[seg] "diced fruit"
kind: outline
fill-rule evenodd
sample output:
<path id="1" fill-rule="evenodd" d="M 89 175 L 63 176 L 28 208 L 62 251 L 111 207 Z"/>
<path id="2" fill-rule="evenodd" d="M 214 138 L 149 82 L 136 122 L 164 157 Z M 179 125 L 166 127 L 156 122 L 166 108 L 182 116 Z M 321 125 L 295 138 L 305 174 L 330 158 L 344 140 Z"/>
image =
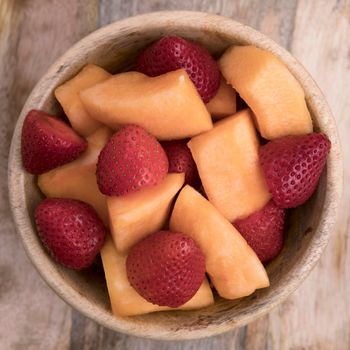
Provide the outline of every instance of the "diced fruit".
<path id="1" fill-rule="evenodd" d="M 293 208 L 303 204 L 308 200 L 315 190 L 326 162 L 327 156 L 330 150 L 331 143 L 325 134 L 321 133 L 314 133 L 306 135 L 290 136 L 274 140 L 261 147 L 259 152 L 260 162 L 266 178 L 266 182 L 276 204 L 282 208 Z"/>
<path id="2" fill-rule="evenodd" d="M 23 166 L 30 174 L 40 174 L 72 161 L 76 159 L 86 149 L 87 145 L 84 139 L 77 134 L 66 124 L 61 120 L 56 117 L 39 110 L 31 110 L 26 117 L 23 124 L 21 140 L 21 149 Z"/>
<path id="3" fill-rule="evenodd" d="M 194 296 L 200 287 L 205 277 L 205 260 L 202 252 L 194 240 L 190 237 L 182 233 L 166 231 L 159 231 L 148 236 L 131 248 L 126 261 L 126 266 L 127 276 L 130 283 L 138 293 L 148 301 L 161 306 L 167 306 L 174 308 L 184 304 Z"/>
<path id="4" fill-rule="evenodd" d="M 91 265 L 105 242 L 106 229 L 94 210 L 91 206 L 83 202 L 72 199 L 52 198 L 48 198 L 39 204 L 35 212 L 35 219 L 39 235 L 44 245 L 50 253 L 58 262 L 66 267 L 79 270 L 87 267 Z"/>
<path id="5" fill-rule="evenodd" d="M 223 77 L 221 77 L 220 86 L 218 91 L 214 97 L 209 101 L 206 106 L 213 119 L 221 119 L 228 116 L 233 115 L 236 111 L 236 93 L 230 84 L 227 83 Z"/>
<path id="6" fill-rule="evenodd" d="M 284 227 L 285 211 L 276 205 L 272 199 L 267 205 L 260 210 L 243 219 L 236 221 L 234 224 L 237 229 L 257 255 L 262 262 L 265 263 L 276 257 L 280 252 L 283 246 Z"/>
<path id="7" fill-rule="evenodd" d="M 185 70 L 182 69 L 156 77 L 149 77 L 139 72 L 129 72 L 118 74 L 104 82 L 81 92 L 80 96 L 85 108 L 92 117 L 114 129 L 119 128 L 120 124 L 135 124 L 144 128 L 154 136 L 161 140 L 181 139 L 194 136 L 213 127 L 210 115 Z"/>
<path id="8" fill-rule="evenodd" d="M 259 288 L 269 287 L 269 280 L 264 267 L 254 252 L 232 224 L 223 217 L 213 205 L 191 187 L 187 185 L 183 188 L 178 197 L 175 204 L 170 221 L 170 231 L 183 232 L 192 237 L 197 243 L 203 252 L 206 260 L 206 270 L 209 276 L 220 296 L 229 299 L 235 299 L 249 295 Z"/>
<path id="9" fill-rule="evenodd" d="M 208 198 L 221 213 L 231 222 L 247 216 L 260 209 L 268 202 L 271 197 L 265 182 L 264 176 L 260 167 L 258 154 L 259 144 L 253 122 L 249 110 L 244 110 L 232 116 L 216 123 L 213 129 L 196 137 L 192 138 L 188 144 L 198 168 L 199 174 L 206 194 Z"/>
<path id="10" fill-rule="evenodd" d="M 126 269 L 126 255 L 117 252 L 111 238 L 107 236 L 106 242 L 101 251 L 101 255 L 109 294 L 113 313 L 119 316 L 130 316 L 143 314 L 152 312 L 169 310 L 171 308 L 158 306 L 147 301 L 137 293 L 135 289 L 130 284 L 127 278 Z M 210 305 L 214 303 L 214 301 L 211 289 L 206 278 L 205 278 L 201 286 L 195 295 L 185 304 L 179 307 L 180 310 L 199 309 Z"/>
<path id="11" fill-rule="evenodd" d="M 170 72 L 181 68 L 185 69 L 188 75 L 196 87 L 198 92 L 205 103 L 209 102 L 214 96 L 218 90 L 219 86 L 220 76 L 219 70 L 217 64 L 212 57 L 207 49 L 198 44 L 176 36 L 168 36 L 162 38 L 143 51 L 139 57 L 136 64 L 136 70 L 149 76 L 156 76 Z"/>
<path id="12" fill-rule="evenodd" d="M 168 174 L 164 180 L 155 186 L 145 188 L 137 192 L 124 196 L 106 197 L 109 216 L 110 228 L 113 239 L 118 251 L 125 252 L 133 245 L 151 233 L 156 232 L 162 229 L 168 221 L 173 202 L 176 194 L 184 184 L 184 174 Z"/>
<path id="13" fill-rule="evenodd" d="M 101 123 L 91 117 L 86 111 L 80 99 L 79 92 L 93 86 L 109 78 L 112 75 L 100 67 L 92 64 L 88 64 L 73 78 L 56 88 L 55 95 L 61 105 L 71 124 L 75 131 L 76 131 L 81 135 L 86 137 L 90 135 L 98 128 L 102 126 Z"/>
<path id="14" fill-rule="evenodd" d="M 169 161 L 169 173 L 185 173 L 185 183 L 190 185 L 195 188 L 200 185 L 200 180 L 197 168 L 192 156 L 191 152 L 187 145 L 188 140 L 176 140 L 172 141 L 166 141 L 161 144 L 166 153 Z"/>
<path id="15" fill-rule="evenodd" d="M 283 136 L 290 135 L 306 134 L 312 132 L 312 121 L 305 100 L 304 92 L 300 84 L 284 64 L 275 56 L 271 53 L 253 46 L 233 46 L 226 51 L 219 61 L 219 66 L 224 77 L 236 90 L 247 103 L 254 113 L 256 117 L 257 126 L 262 136 L 267 139 L 275 139 Z"/>
<path id="16" fill-rule="evenodd" d="M 135 125 L 127 125 L 122 128 L 112 136 L 101 152 L 98 159 L 96 175 L 99 188 L 102 193 L 111 196 L 120 196 L 135 192 L 143 188 L 156 185 L 164 179 L 168 171 L 168 159 L 162 147 L 156 139 L 142 128 Z"/>
<path id="17" fill-rule="evenodd" d="M 95 174 L 96 170 L 96 165 L 99 153 L 113 133 L 107 127 L 101 127 L 95 131 L 92 135 L 87 138 L 88 146 L 86 151 L 77 160 L 43 174 L 38 177 L 38 185 L 41 191 L 48 197 L 71 198 L 83 201 L 91 205 L 95 209 L 107 227 L 108 223 L 108 214 L 105 196 L 101 194 L 98 188 Z"/>

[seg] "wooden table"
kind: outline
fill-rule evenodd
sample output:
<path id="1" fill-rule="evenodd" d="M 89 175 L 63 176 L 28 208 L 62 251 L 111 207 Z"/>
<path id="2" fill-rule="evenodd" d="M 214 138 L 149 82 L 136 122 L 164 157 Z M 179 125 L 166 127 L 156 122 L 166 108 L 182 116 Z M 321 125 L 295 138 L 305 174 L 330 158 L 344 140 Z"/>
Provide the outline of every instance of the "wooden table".
<path id="1" fill-rule="evenodd" d="M 0 349 L 32 350 L 71 349 L 102 349 L 213 349 L 217 350 L 236 349 L 290 349 L 345 350 L 350 348 L 350 251 L 349 210 L 350 188 L 345 187 L 342 208 L 337 227 L 319 264 L 299 289 L 283 304 L 259 320 L 247 326 L 216 337 L 196 341 L 176 342 L 160 342 L 140 339 L 112 332 L 92 322 L 73 310 L 55 295 L 41 279 L 27 258 L 15 230 L 9 209 L 6 178 L 8 152 L 13 128 L 23 104 L 34 85 L 52 62 L 75 42 L 98 27 L 128 16 L 151 11 L 184 9 L 205 11 L 224 15 L 252 26 L 266 34 L 288 49 L 302 62 L 315 78 L 326 95 L 337 120 L 344 150 L 345 180 L 350 179 L 350 136 L 350 118 L 347 114 L 350 110 L 350 99 L 347 92 L 350 86 L 350 0 L 240 0 L 39 0 L 0 0 L 0 158 L 1 162 L 0 175 Z"/>

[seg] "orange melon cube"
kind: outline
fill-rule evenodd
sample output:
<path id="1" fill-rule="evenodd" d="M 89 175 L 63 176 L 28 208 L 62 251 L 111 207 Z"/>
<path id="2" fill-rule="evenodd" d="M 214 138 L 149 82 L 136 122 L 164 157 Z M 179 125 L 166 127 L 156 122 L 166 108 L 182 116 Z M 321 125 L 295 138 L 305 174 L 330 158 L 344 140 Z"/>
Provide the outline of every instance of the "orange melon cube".
<path id="1" fill-rule="evenodd" d="M 83 201 L 91 205 L 96 211 L 105 224 L 108 225 L 108 214 L 106 202 L 106 197 L 99 191 L 96 180 L 96 164 L 100 152 L 113 133 L 106 127 L 101 127 L 95 131 L 92 135 L 87 138 L 88 146 L 86 151 L 76 160 L 38 176 L 38 185 L 40 189 L 47 197 L 70 198 Z"/>
<path id="2" fill-rule="evenodd" d="M 150 234 L 161 230 L 169 218 L 170 212 L 175 196 L 184 184 L 185 177 L 183 173 L 173 173 L 168 175 L 161 183 L 155 186 L 146 188 L 134 193 L 125 196 L 107 197 L 107 204 L 109 216 L 111 234 L 115 243 L 117 249 L 121 252 L 125 252 L 132 246 L 145 237 Z"/>
<path id="3" fill-rule="evenodd" d="M 88 136 L 94 132 L 98 128 L 102 126 L 102 124 L 90 116 L 86 111 L 80 99 L 79 92 L 93 86 L 109 78 L 112 75 L 100 67 L 92 64 L 88 64 L 73 78 L 55 89 L 55 96 L 61 105 L 71 124 L 74 130 L 84 137 Z"/>
<path id="4" fill-rule="evenodd" d="M 306 104 L 304 91 L 300 84 L 288 69 L 283 62 L 271 53 L 253 46 L 232 46 L 223 55 L 219 61 L 219 66 L 224 77 L 233 87 L 247 103 L 254 113 L 256 117 L 256 124 L 262 136 L 269 140 L 289 135 L 294 135 L 311 133 L 313 129 L 311 117 Z"/>
<path id="5" fill-rule="evenodd" d="M 194 136 L 212 128 L 211 117 L 191 80 L 185 70 L 181 69 L 155 77 L 149 77 L 139 72 L 129 72 L 118 74 L 107 80 L 91 88 L 84 90 L 79 94 L 86 110 L 92 117 L 113 129 L 124 124 L 135 124 L 144 128 L 159 140 L 180 139 Z"/>
<path id="6" fill-rule="evenodd" d="M 113 314 L 120 316 L 131 316 L 149 313 L 152 312 L 170 310 L 175 310 L 168 307 L 163 307 L 150 303 L 137 293 L 135 289 L 130 284 L 128 280 L 125 266 L 127 255 L 118 252 L 115 247 L 111 237 L 107 236 L 106 242 L 101 251 L 102 260 Z M 214 303 L 212 292 L 207 280 L 205 279 L 196 294 L 188 302 L 176 309 L 177 310 L 187 310 L 203 308 Z"/>
<path id="7" fill-rule="evenodd" d="M 208 198 L 219 211 L 231 222 L 247 216 L 260 209 L 268 202 L 271 197 L 266 184 L 263 173 L 260 167 L 258 154 L 259 144 L 250 111 L 248 110 L 243 110 L 230 117 L 226 118 L 215 124 L 213 129 L 196 137 L 192 138 L 188 144 L 194 159 L 196 163 L 203 186 Z"/>
<path id="8" fill-rule="evenodd" d="M 236 92 L 231 85 L 227 83 L 223 77 L 221 79 L 219 89 L 217 93 L 206 105 L 209 112 L 214 120 L 218 120 L 231 115 L 236 112 Z"/>
<path id="9" fill-rule="evenodd" d="M 221 297 L 228 299 L 234 299 L 246 296 L 252 294 L 256 289 L 269 287 L 269 280 L 264 267 L 254 252 L 240 234 L 229 221 L 224 218 L 213 205 L 200 194 L 191 187 L 187 185 L 181 191 L 176 201 L 170 220 L 170 230 L 177 232 L 181 232 L 190 236 L 196 241 L 205 255 L 206 263 L 206 270 L 209 275 L 212 282 Z"/>

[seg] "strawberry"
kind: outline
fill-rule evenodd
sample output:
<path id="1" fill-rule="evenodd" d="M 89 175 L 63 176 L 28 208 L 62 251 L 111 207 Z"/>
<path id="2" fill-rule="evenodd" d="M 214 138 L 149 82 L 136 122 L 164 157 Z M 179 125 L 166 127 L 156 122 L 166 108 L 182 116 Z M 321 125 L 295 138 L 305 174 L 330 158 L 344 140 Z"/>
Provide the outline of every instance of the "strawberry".
<path id="1" fill-rule="evenodd" d="M 199 288 L 205 276 L 205 259 L 202 252 L 194 240 L 185 234 L 166 231 L 160 231 L 150 235 L 132 247 L 127 258 L 126 265 L 127 275 L 130 283 L 140 295 L 148 301 L 154 304 L 176 308 L 185 303 L 193 297 Z"/>
<path id="2" fill-rule="evenodd" d="M 285 217 L 285 211 L 276 205 L 272 199 L 271 201 L 260 210 L 243 219 L 236 221 L 234 225 L 257 255 L 262 262 L 265 263 L 271 260 L 279 254 L 283 246 L 283 233 Z"/>
<path id="3" fill-rule="evenodd" d="M 39 235 L 44 245 L 53 257 L 64 266 L 70 268 L 79 270 L 90 266 L 104 244 L 106 230 L 103 224 L 92 207 L 84 202 L 72 199 L 54 198 L 47 198 L 36 208 L 35 215 L 35 219 Z"/>
<path id="4" fill-rule="evenodd" d="M 197 188 L 200 184 L 200 180 L 197 168 L 192 156 L 190 149 L 187 146 L 187 140 L 177 140 L 175 141 L 170 141 L 162 142 L 161 144 L 167 155 L 169 163 L 169 173 L 185 173 L 185 184 L 188 184 L 193 187 Z"/>
<path id="5" fill-rule="evenodd" d="M 136 65 L 136 70 L 149 76 L 156 76 L 182 68 L 185 69 L 194 84 L 204 103 L 208 102 L 214 97 L 218 90 L 220 82 L 220 73 L 217 64 L 210 54 L 207 49 L 194 42 L 186 40 L 180 37 L 174 36 L 167 36 L 154 43 L 143 51 L 138 58 Z"/>
<path id="6" fill-rule="evenodd" d="M 168 171 L 168 159 L 163 149 L 158 141 L 141 127 L 134 125 L 128 125 L 123 127 L 111 137 L 99 155 L 96 172 L 98 185 L 101 192 L 106 195 L 113 196 L 120 196 L 140 190 L 142 188 L 156 185 L 163 180 Z"/>
<path id="7" fill-rule="evenodd" d="M 21 149 L 23 166 L 30 174 L 40 174 L 74 160 L 86 149 L 87 145 L 86 141 L 82 138 L 70 127 L 61 120 L 56 117 L 39 110 L 31 110 L 27 115 L 23 124 L 21 140 Z"/>
<path id="8" fill-rule="evenodd" d="M 266 180 L 269 189 L 276 204 L 282 208 L 293 208 L 302 204 L 307 201 L 316 189 L 320 176 L 325 165 L 327 156 L 330 150 L 331 143 L 325 134 L 321 133 L 312 133 L 307 135 L 289 136 L 273 140 L 260 147 L 259 155 L 260 161 Z"/>

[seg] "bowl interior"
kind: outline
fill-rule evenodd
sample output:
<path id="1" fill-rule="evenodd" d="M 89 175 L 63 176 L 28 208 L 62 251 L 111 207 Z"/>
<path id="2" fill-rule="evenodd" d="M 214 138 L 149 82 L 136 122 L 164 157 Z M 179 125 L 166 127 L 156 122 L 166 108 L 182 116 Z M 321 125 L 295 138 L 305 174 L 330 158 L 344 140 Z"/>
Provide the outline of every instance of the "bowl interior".
<path id="1" fill-rule="evenodd" d="M 211 335 L 227 330 L 236 325 L 242 325 L 265 312 L 287 296 L 300 283 L 317 260 L 327 241 L 329 230 L 334 220 L 334 212 L 338 198 L 330 195 L 334 190 L 331 179 L 338 143 L 333 120 L 320 92 L 312 80 L 299 64 L 284 50 L 262 35 L 247 27 L 222 17 L 191 13 L 191 18 L 187 12 L 179 13 L 172 13 L 144 15 L 115 23 L 89 36 L 77 44 L 55 63 L 34 90 L 23 110 L 14 135 L 10 159 L 10 196 L 16 222 L 27 252 L 43 277 L 56 292 L 72 305 L 88 316 L 112 329 L 138 335 L 165 339 L 178 338 L 192 338 Z M 33 211 L 42 198 L 36 184 L 36 179 L 23 171 L 20 159 L 20 131 L 24 116 L 32 108 L 42 109 L 50 113 L 61 115 L 62 111 L 52 93 L 54 88 L 75 75 L 86 63 L 93 63 L 101 66 L 113 73 L 131 69 L 135 58 L 142 48 L 160 37 L 169 34 L 176 34 L 199 42 L 205 46 L 217 57 L 229 46 L 235 44 L 241 45 L 252 44 L 274 52 L 286 63 L 305 89 L 307 101 L 316 129 L 324 131 L 332 139 L 333 147 L 327 168 L 322 177 L 317 191 L 309 202 L 301 208 L 292 212 L 289 218 L 288 230 L 284 250 L 267 268 L 272 287 L 257 291 L 251 296 L 235 301 L 229 301 L 216 297 L 215 305 L 198 311 L 176 312 L 164 312 L 129 318 L 116 318 L 111 315 L 108 295 L 101 266 L 97 264 L 83 272 L 77 272 L 66 269 L 55 263 L 46 253 L 37 237 L 33 220 Z"/>

